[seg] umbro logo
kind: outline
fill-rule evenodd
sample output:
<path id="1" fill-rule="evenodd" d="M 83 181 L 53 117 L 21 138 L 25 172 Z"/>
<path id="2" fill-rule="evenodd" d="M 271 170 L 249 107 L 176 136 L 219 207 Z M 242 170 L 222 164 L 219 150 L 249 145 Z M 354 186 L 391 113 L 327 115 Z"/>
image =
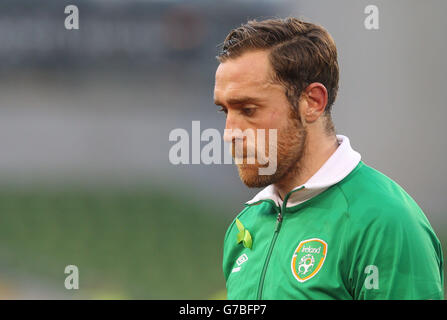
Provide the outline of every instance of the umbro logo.
<path id="1" fill-rule="evenodd" d="M 235 272 L 236 272 L 240 271 L 241 267 L 241 265 L 247 261 L 248 259 L 248 257 L 245 253 L 239 257 L 236 261 L 236 262 L 238 266 L 239 267 L 236 267 L 232 269 L 232 273 Z"/>

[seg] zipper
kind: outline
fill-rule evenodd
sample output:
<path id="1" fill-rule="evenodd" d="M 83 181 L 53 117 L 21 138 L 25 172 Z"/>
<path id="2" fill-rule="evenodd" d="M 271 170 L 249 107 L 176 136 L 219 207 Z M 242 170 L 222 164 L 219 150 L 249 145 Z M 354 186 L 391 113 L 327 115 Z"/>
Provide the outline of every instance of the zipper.
<path id="1" fill-rule="evenodd" d="M 279 233 L 279 231 L 281 227 L 283 218 L 281 214 L 281 208 L 277 216 L 277 220 L 274 233 L 273 236 L 269 249 L 267 257 L 264 264 L 258 289 L 257 296 L 257 300 L 261 300 L 262 296 L 262 292 L 264 283 L 265 276 L 267 269 L 268 264 L 272 254 L 273 248 Z"/>
<path id="2" fill-rule="evenodd" d="M 280 231 L 283 219 L 282 211 L 284 213 L 285 213 L 286 205 L 288 199 L 292 193 L 296 191 L 300 190 L 305 187 L 304 186 L 300 188 L 288 193 L 285 197 L 282 205 L 279 209 L 276 222 L 275 229 L 272 240 L 270 244 L 267 257 L 264 263 L 258 288 L 257 296 L 257 300 L 261 300 L 262 298 L 262 294 L 264 283 L 266 273 L 273 249 Z"/>

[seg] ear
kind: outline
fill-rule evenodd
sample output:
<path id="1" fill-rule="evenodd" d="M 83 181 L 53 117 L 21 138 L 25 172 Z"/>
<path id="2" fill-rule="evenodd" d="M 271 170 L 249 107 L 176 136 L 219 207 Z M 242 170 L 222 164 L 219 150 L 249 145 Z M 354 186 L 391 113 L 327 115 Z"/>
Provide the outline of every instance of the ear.
<path id="1" fill-rule="evenodd" d="M 302 97 L 305 101 L 301 116 L 308 123 L 312 123 L 316 121 L 321 115 L 324 111 L 326 107 L 328 99 L 328 95 L 327 90 L 323 84 L 315 82 L 316 83 L 312 83 L 303 90 Z"/>

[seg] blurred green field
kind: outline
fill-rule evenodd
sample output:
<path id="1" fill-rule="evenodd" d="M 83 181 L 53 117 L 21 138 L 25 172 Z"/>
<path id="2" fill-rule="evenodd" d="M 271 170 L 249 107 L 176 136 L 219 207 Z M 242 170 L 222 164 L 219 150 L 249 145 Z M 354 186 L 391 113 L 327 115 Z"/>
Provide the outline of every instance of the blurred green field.
<path id="1" fill-rule="evenodd" d="M 221 266 L 223 236 L 232 218 L 223 207 L 214 207 L 209 204 L 195 201 L 178 191 L 141 189 L 40 189 L 33 188 L 18 190 L 0 190 L 0 274 L 0 292 L 5 280 L 9 287 L 22 278 L 27 279 L 37 279 L 51 288 L 51 298 L 115 299 L 224 299 L 226 292 Z M 72 264 L 79 267 L 80 289 L 68 291 L 64 288 L 65 266 Z M 447 244 L 446 234 L 437 232 L 445 252 Z"/>
<path id="2" fill-rule="evenodd" d="M 223 236 L 231 218 L 202 203 L 193 202 L 179 192 L 144 190 L 42 190 L 31 189 L 18 191 L 0 190 L 0 269 L 40 279 L 52 287 L 64 292 L 65 266 L 73 264 L 79 267 L 79 291 L 73 293 L 73 297 L 91 298 L 158 299 L 198 299 L 225 298 L 223 277 L 221 269 Z"/>

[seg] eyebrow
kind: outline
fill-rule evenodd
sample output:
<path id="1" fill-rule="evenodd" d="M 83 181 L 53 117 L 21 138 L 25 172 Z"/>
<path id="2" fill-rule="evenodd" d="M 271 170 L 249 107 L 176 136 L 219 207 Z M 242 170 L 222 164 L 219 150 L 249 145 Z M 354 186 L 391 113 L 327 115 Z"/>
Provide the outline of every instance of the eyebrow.
<path id="1" fill-rule="evenodd" d="M 244 96 L 240 97 L 236 97 L 230 98 L 226 101 L 228 103 L 226 104 L 232 105 L 251 104 L 256 104 L 263 100 L 260 100 L 262 99 L 252 97 Z M 224 104 L 220 101 L 219 100 L 215 100 L 214 102 L 215 104 L 220 106 L 224 106 Z"/>

